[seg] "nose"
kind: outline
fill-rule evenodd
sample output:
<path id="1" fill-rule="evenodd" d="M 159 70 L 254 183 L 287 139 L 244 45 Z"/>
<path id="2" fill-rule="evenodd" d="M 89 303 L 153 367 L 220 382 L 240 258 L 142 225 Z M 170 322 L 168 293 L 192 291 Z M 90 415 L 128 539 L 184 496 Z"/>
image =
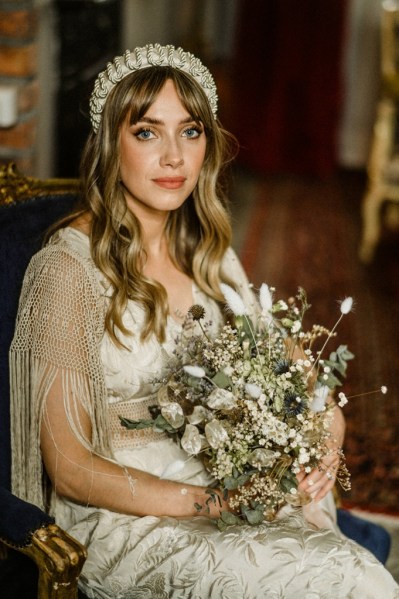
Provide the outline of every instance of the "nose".
<path id="1" fill-rule="evenodd" d="M 161 166 L 169 166 L 174 169 L 182 165 L 184 161 L 182 149 L 179 141 L 173 137 L 166 139 L 163 145 L 160 161 Z"/>

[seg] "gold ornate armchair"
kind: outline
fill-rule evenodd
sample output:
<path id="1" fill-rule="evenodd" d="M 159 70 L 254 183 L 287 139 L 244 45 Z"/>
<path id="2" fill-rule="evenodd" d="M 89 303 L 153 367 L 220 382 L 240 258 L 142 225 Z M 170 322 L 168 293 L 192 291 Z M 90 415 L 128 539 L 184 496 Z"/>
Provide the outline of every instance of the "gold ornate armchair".
<path id="1" fill-rule="evenodd" d="M 372 261 L 381 233 L 382 220 L 385 215 L 385 223 L 398 227 L 399 177 L 399 61 L 399 0 L 385 0 L 382 4 L 381 31 L 381 96 L 378 103 L 368 164 L 368 186 L 362 203 L 362 235 L 359 251 L 359 257 L 365 264 Z"/>
<path id="2" fill-rule="evenodd" d="M 56 525 L 51 517 L 38 508 L 15 497 L 10 491 L 10 430 L 8 352 L 12 338 L 20 291 L 25 270 L 32 255 L 40 249 L 44 233 L 50 225 L 69 210 L 78 197 L 78 181 L 55 179 L 42 181 L 19 174 L 14 164 L 0 166 L 0 370 L 0 582 L 1 596 L 8 599 L 38 597 L 42 599 L 74 599 L 78 597 L 77 581 L 86 557 L 86 549 L 77 541 Z M 26 556 L 36 564 L 37 568 L 33 566 Z"/>

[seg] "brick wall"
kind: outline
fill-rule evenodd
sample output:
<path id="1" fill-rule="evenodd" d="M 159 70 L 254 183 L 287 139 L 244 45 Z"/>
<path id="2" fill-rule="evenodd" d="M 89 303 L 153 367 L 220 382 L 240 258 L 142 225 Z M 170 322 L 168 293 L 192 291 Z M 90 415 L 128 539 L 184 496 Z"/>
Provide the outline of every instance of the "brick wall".
<path id="1" fill-rule="evenodd" d="M 16 124 L 8 127 L 0 127 L 0 163 L 12 160 L 16 163 L 19 169 L 26 174 L 34 174 L 36 154 L 36 144 L 38 121 L 38 101 L 39 87 L 38 82 L 37 11 L 34 7 L 33 0 L 0 0 L 0 86 L 11 86 L 16 88 L 17 94 L 17 119 Z"/>

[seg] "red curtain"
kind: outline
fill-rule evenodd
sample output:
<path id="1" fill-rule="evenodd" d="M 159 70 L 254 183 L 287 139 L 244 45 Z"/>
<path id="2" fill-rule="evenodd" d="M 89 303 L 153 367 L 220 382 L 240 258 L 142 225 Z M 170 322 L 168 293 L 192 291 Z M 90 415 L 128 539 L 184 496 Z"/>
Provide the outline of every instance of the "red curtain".
<path id="1" fill-rule="evenodd" d="M 230 108 L 228 128 L 238 137 L 241 148 L 238 160 L 245 166 L 263 173 L 287 172 L 325 176 L 333 171 L 336 161 L 336 138 L 341 99 L 342 56 L 346 7 L 346 0 L 240 0 L 238 12 L 238 27 L 236 35 L 232 82 L 232 104 Z"/>

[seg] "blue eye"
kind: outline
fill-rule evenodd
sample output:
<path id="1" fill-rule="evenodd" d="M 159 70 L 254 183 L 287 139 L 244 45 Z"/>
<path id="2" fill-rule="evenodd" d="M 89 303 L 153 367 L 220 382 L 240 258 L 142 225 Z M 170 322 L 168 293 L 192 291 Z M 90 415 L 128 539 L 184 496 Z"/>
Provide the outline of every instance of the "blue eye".
<path id="1" fill-rule="evenodd" d="M 197 127 L 190 127 L 184 131 L 184 134 L 187 138 L 192 139 L 199 137 L 199 135 L 203 132 Z"/>
<path id="2" fill-rule="evenodd" d="M 147 140 L 152 138 L 153 136 L 153 132 L 149 129 L 142 129 L 135 133 L 135 136 L 140 140 Z"/>

